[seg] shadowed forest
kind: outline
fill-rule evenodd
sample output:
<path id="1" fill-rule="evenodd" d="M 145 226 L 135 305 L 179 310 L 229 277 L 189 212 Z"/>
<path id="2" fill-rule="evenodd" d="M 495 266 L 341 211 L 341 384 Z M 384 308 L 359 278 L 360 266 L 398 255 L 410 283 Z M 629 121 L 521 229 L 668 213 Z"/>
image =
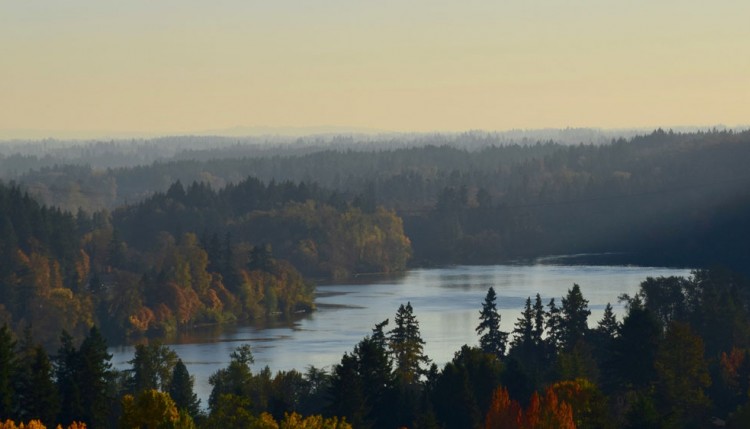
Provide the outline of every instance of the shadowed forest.
<path id="1" fill-rule="evenodd" d="M 563 144 L 550 141 L 499 144 L 492 135 L 476 134 L 392 141 L 381 147 L 342 140 L 291 148 L 236 144 L 200 149 L 192 146 L 152 162 L 154 145 L 122 142 L 79 144 L 61 152 L 0 154 L 0 326 L 0 419 L 95 427 L 256 427 L 585 428 L 706 427 L 714 417 L 740 428 L 749 425 L 750 290 L 747 285 L 750 202 L 750 132 L 718 131 L 683 133 L 659 130 L 650 134 L 598 144 Z M 423 355 L 416 310 L 404 303 L 390 323 L 378 324 L 330 373 L 314 368 L 275 374 L 253 368 L 250 347 L 236 349 L 229 367 L 213 375 L 210 404 L 197 405 L 185 367 L 170 349 L 155 342 L 138 347 L 131 371 L 115 372 L 110 366 L 105 344 L 150 335 L 163 335 L 200 325 L 290 318 L 294 313 L 314 311 L 315 280 L 344 279 L 363 273 L 399 273 L 410 267 L 524 261 L 555 255 L 584 255 L 570 261 L 696 267 L 692 278 L 661 278 L 644 281 L 638 296 L 623 296 L 628 315 L 618 322 L 610 310 L 595 328 L 589 328 L 587 302 L 575 285 L 559 303 L 530 298 L 512 333 L 500 332 L 492 289 L 478 314 L 479 345 L 466 345 L 445 368 L 437 368 Z"/>

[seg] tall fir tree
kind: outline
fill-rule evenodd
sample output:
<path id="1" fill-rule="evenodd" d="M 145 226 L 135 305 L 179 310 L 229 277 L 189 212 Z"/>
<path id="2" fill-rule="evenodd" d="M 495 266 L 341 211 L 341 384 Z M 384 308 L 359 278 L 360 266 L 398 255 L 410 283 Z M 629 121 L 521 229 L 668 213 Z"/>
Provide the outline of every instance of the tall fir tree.
<path id="1" fill-rule="evenodd" d="M 561 309 L 562 315 L 562 335 L 563 347 L 567 350 L 572 349 L 578 341 L 584 338 L 588 329 L 587 319 L 590 314 L 588 307 L 588 301 L 582 295 L 579 285 L 574 284 L 572 289 L 569 290 L 566 296 L 562 298 L 562 305 Z"/>
<path id="2" fill-rule="evenodd" d="M 58 422 L 64 425 L 68 425 L 75 421 L 82 421 L 84 417 L 83 404 L 81 395 L 80 364 L 78 353 L 74 344 L 72 336 L 63 330 L 60 340 L 61 345 L 54 360 L 55 379 L 60 397 L 60 413 L 58 418 Z"/>
<path id="3" fill-rule="evenodd" d="M 533 307 L 534 319 L 534 325 L 532 335 L 532 339 L 535 346 L 538 350 L 542 350 L 544 347 L 545 318 L 544 306 L 540 294 L 536 293 L 535 302 Z"/>
<path id="4" fill-rule="evenodd" d="M 504 357 L 506 352 L 508 333 L 500 330 L 501 315 L 497 312 L 496 303 L 497 296 L 493 287 L 489 287 L 479 315 L 480 322 L 476 329 L 477 334 L 480 335 L 480 348 L 486 353 L 491 353 L 500 358 Z"/>
<path id="5" fill-rule="evenodd" d="M 19 413 L 18 418 L 25 421 L 36 419 L 40 420 L 49 427 L 54 427 L 60 407 L 58 390 L 53 380 L 53 369 L 47 354 L 42 346 L 34 346 L 24 356 L 24 378 L 19 385 Z"/>
<path id="6" fill-rule="evenodd" d="M 534 318 L 534 312 L 532 306 L 530 297 L 528 297 L 525 303 L 524 309 L 520 318 L 517 319 L 513 330 L 514 336 L 512 343 L 513 349 L 524 357 L 533 352 L 533 340 Z"/>
<path id="7" fill-rule="evenodd" d="M 421 337 L 419 328 L 419 324 L 413 313 L 413 309 L 409 301 L 406 305 L 401 305 L 398 310 L 394 319 L 395 326 L 393 330 L 389 331 L 389 346 L 396 365 L 395 371 L 398 381 L 407 385 L 413 384 L 418 382 L 420 377 L 424 372 L 423 365 L 428 365 L 430 361 L 423 351 L 424 341 Z"/>
<path id="8" fill-rule="evenodd" d="M 191 417 L 196 418 L 200 413 L 200 402 L 193 390 L 194 382 L 182 360 L 178 359 L 174 367 L 169 388 L 169 393 L 172 398 L 179 409 L 187 410 Z"/>
<path id="9" fill-rule="evenodd" d="M 602 319 L 598 322 L 597 327 L 597 331 L 602 334 L 609 338 L 614 338 L 617 334 L 619 328 L 619 324 L 614 314 L 613 309 L 610 303 L 607 303 L 604 312 Z"/>
<path id="10" fill-rule="evenodd" d="M 17 365 L 15 353 L 15 347 L 16 343 L 13 338 L 12 333 L 7 324 L 0 327 L 0 420 L 4 420 L 13 417 L 14 401 L 15 396 L 14 381 Z"/>
<path id="11" fill-rule="evenodd" d="M 78 354 L 80 366 L 78 376 L 80 383 L 81 400 L 84 405 L 83 421 L 93 429 L 107 427 L 110 407 L 112 399 L 110 385 L 114 379 L 114 375 L 110 361 L 113 356 L 107 352 L 107 344 L 97 327 L 92 327 L 80 347 Z"/>

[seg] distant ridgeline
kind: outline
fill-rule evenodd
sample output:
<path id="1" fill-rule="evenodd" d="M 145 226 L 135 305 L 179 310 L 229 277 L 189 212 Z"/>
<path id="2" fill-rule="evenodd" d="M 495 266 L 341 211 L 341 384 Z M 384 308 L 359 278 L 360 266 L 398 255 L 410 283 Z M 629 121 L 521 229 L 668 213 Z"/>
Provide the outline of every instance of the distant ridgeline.
<path id="1" fill-rule="evenodd" d="M 91 161 L 93 166 L 56 164 L 48 156 L 30 155 L 12 164 L 18 169 L 10 176 L 46 204 L 76 211 L 80 206 L 89 213 L 132 204 L 170 188 L 175 182 L 207 184 L 224 200 L 238 199 L 239 185 L 250 174 L 267 183 L 305 182 L 309 192 L 317 192 L 312 183 L 328 190 L 313 206 L 303 209 L 304 199 L 292 195 L 289 207 L 274 206 L 266 200 L 252 216 L 232 211 L 230 225 L 218 229 L 241 235 L 246 224 L 274 224 L 251 233 L 253 243 L 272 242 L 274 252 L 292 260 L 304 272 L 333 273 L 333 269 L 302 255 L 304 245 L 293 258 L 288 250 L 301 244 L 272 234 L 294 215 L 296 220 L 328 210 L 321 202 L 340 211 L 332 195 L 359 196 L 360 206 L 394 208 L 412 242 L 415 265 L 458 263 L 486 263 L 561 254 L 606 253 L 621 255 L 615 262 L 694 266 L 721 264 L 746 271 L 750 264 L 744 245 L 750 238 L 747 216 L 750 211 L 750 176 L 745 165 L 750 157 L 750 131 L 737 132 L 730 130 L 682 133 L 659 130 L 647 135 L 600 144 L 571 145 L 528 140 L 519 135 L 515 142 L 490 134 L 472 133 L 444 136 L 398 136 L 378 142 L 364 139 L 359 147 L 355 137 L 277 146 L 243 143 L 211 147 L 209 138 L 203 151 L 193 137 L 188 148 L 152 164 L 103 170 L 96 165 L 130 165 L 139 157 L 149 160 L 156 145 L 132 146 L 106 156 L 106 144 Z M 213 215 L 197 201 L 179 202 L 186 207 L 185 220 L 172 218 L 169 224 L 186 225 L 184 230 L 168 229 L 175 237 L 195 229 L 194 217 Z M 161 204 L 157 198 L 139 209 L 125 209 L 128 218 L 152 205 Z M 196 199 L 202 191 L 197 187 L 191 191 Z M 28 170 L 34 165 L 47 165 L 39 170 Z M 3 155 L 8 162 L 15 155 Z"/>
<path id="2" fill-rule="evenodd" d="M 356 272 L 390 272 L 404 270 L 411 246 L 403 231 L 401 220 L 391 211 L 373 207 L 360 208 L 360 200 L 350 203 L 333 193 L 300 183 L 265 184 L 255 179 L 249 179 L 216 192 L 197 182 L 185 189 L 180 182 L 136 205 L 120 208 L 110 215 L 106 210 L 90 215 L 80 210 L 76 218 L 57 209 L 43 207 L 14 185 L 0 185 L 0 224 L 3 236 L 0 246 L 0 322 L 8 322 L 19 331 L 29 326 L 36 339 L 52 345 L 63 329 L 80 336 L 95 322 L 109 335 L 117 337 L 153 331 L 171 332 L 183 326 L 256 318 L 279 314 L 283 316 L 313 309 L 313 287 L 298 270 L 309 276 L 344 277 Z"/>

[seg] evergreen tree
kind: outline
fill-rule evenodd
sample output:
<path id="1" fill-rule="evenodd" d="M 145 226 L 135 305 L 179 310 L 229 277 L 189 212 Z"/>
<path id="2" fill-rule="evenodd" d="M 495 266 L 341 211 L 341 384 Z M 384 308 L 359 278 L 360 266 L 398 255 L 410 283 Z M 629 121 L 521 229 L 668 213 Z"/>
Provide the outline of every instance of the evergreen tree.
<path id="1" fill-rule="evenodd" d="M 54 427 L 60 407 L 58 390 L 52 378 L 53 374 L 53 369 L 47 354 L 42 346 L 36 346 L 31 349 L 30 353 L 24 355 L 26 359 L 23 365 L 27 368 L 23 371 L 24 377 L 19 386 L 19 420 L 39 419 L 49 427 Z"/>
<path id="2" fill-rule="evenodd" d="M 547 342 L 551 351 L 554 352 L 560 348 L 562 341 L 562 321 L 561 312 L 555 302 L 555 298 L 551 298 L 547 306 L 546 319 L 545 325 L 548 332 Z"/>
<path id="3" fill-rule="evenodd" d="M 532 334 L 532 340 L 537 350 L 543 350 L 544 346 L 543 340 L 545 328 L 545 313 L 541 298 L 539 293 L 537 293 L 535 298 L 535 302 L 533 307 L 534 317 L 534 326 Z"/>
<path id="4" fill-rule="evenodd" d="M 331 414 L 344 417 L 355 427 L 366 429 L 372 427 L 372 422 L 366 418 L 372 409 L 365 399 L 363 382 L 358 371 L 358 363 L 355 356 L 347 353 L 344 353 L 340 364 L 334 366 L 331 377 L 330 394 L 332 399 L 330 409 Z"/>
<path id="5" fill-rule="evenodd" d="M 598 332 L 610 338 L 614 338 L 617 334 L 619 327 L 616 317 L 613 312 L 613 309 L 610 303 L 607 303 L 604 312 L 602 319 L 598 322 L 597 329 Z"/>
<path id="6" fill-rule="evenodd" d="M 193 390 L 194 382 L 182 360 L 178 359 L 173 369 L 169 393 L 179 409 L 186 409 L 193 419 L 200 414 L 200 402 Z"/>
<path id="7" fill-rule="evenodd" d="M 419 324 L 413 313 L 413 309 L 409 301 L 404 307 L 403 303 L 399 308 L 394 319 L 395 328 L 389 332 L 389 345 L 396 364 L 396 375 L 400 382 L 406 385 L 417 383 L 423 372 L 422 365 L 430 362 L 423 352 L 424 340 L 420 337 Z"/>
<path id="8" fill-rule="evenodd" d="M 493 287 L 490 287 L 485 298 L 479 318 L 480 322 L 475 331 L 480 335 L 480 348 L 486 353 L 491 353 L 501 358 L 505 356 L 507 343 L 508 334 L 500 330 L 500 325 L 501 317 L 496 308 L 496 294 Z"/>
<path id="9" fill-rule="evenodd" d="M 562 305 L 561 309 L 562 315 L 562 337 L 563 347 L 567 350 L 571 349 L 579 340 L 583 339 L 588 329 L 587 319 L 590 314 L 588 307 L 588 300 L 584 299 L 579 286 L 575 283 L 572 289 L 568 290 L 567 296 L 562 298 Z"/>
<path id="10" fill-rule="evenodd" d="M 533 347 L 534 311 L 533 311 L 530 297 L 528 297 L 525 304 L 524 310 L 521 317 L 516 321 L 514 329 L 514 337 L 512 343 L 513 348 L 515 352 L 519 352 L 524 357 L 528 357 L 533 351 Z"/>
<path id="11" fill-rule="evenodd" d="M 16 343 L 13 339 L 12 334 L 7 325 L 3 325 L 0 329 L 0 420 L 8 419 L 13 417 L 13 413 L 15 392 L 13 380 L 15 376 L 17 365 L 15 354 L 15 347 Z"/>
<path id="12" fill-rule="evenodd" d="M 97 328 L 93 326 L 88 335 L 81 344 L 78 355 L 80 364 L 78 378 L 80 384 L 81 400 L 84 405 L 83 421 L 90 427 L 95 428 L 107 427 L 110 404 L 110 385 L 113 380 L 112 364 L 110 362 L 112 355 L 108 354 L 106 341 Z"/>
<path id="13" fill-rule="evenodd" d="M 55 376 L 56 382 L 60 396 L 60 413 L 58 418 L 58 422 L 64 425 L 68 425 L 74 421 L 82 421 L 84 417 L 83 404 L 81 393 L 80 365 L 78 352 L 75 347 L 72 337 L 65 331 L 63 331 L 60 339 L 61 345 L 54 360 Z"/>

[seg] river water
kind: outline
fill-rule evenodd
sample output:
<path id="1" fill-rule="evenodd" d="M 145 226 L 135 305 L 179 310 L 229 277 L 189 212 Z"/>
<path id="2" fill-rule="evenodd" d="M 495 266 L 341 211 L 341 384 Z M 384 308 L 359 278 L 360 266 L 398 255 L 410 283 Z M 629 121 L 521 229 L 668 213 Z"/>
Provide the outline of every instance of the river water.
<path id="1" fill-rule="evenodd" d="M 194 331 L 166 343 L 179 355 L 195 379 L 195 390 L 205 408 L 210 391 L 209 375 L 228 365 L 230 352 L 241 344 L 250 343 L 255 359 L 253 369 L 257 371 L 267 365 L 274 371 L 296 369 L 303 371 L 310 365 L 329 369 L 340 360 L 343 353 L 348 352 L 379 322 L 393 318 L 400 304 L 411 302 L 418 320 L 427 355 L 440 366 L 451 360 L 454 353 L 464 344 L 477 345 L 478 338 L 475 332 L 480 308 L 489 287 L 493 286 L 497 294 L 497 306 L 502 318 L 501 329 L 511 331 L 528 297 L 539 293 L 545 304 L 554 296 L 559 306 L 561 298 L 574 283 L 579 284 L 591 310 L 590 325 L 595 326 L 608 302 L 612 304 L 620 321 L 624 309 L 616 300 L 621 293 L 634 294 L 642 281 L 648 277 L 669 276 L 689 276 L 689 270 L 681 269 L 624 266 L 546 265 L 496 265 L 492 266 L 460 266 L 445 268 L 412 270 L 397 278 L 371 278 L 343 284 L 321 285 L 317 287 L 316 311 L 291 322 L 259 326 L 234 326 Z M 114 367 L 126 370 L 133 355 L 133 346 L 111 347 Z"/>

